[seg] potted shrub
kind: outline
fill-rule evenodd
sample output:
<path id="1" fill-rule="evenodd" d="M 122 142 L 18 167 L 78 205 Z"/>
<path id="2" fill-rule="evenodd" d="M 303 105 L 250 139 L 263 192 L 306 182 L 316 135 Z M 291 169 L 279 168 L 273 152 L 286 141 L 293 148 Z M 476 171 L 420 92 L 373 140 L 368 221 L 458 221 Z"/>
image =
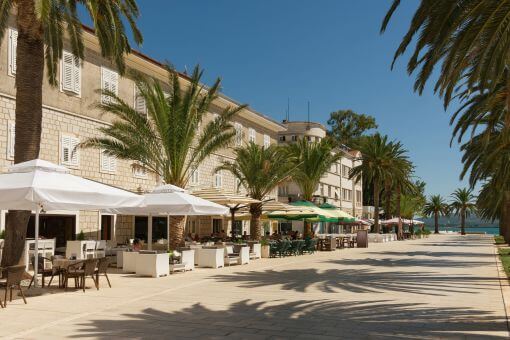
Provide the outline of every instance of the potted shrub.
<path id="1" fill-rule="evenodd" d="M 264 258 L 269 258 L 270 256 L 270 249 L 268 240 L 266 238 L 262 238 L 260 241 L 261 245 L 261 257 Z"/>
<path id="2" fill-rule="evenodd" d="M 84 241 L 85 240 L 85 236 L 83 232 L 83 231 L 84 230 L 80 231 L 81 232 L 77 235 L 76 240 L 80 241 Z"/>

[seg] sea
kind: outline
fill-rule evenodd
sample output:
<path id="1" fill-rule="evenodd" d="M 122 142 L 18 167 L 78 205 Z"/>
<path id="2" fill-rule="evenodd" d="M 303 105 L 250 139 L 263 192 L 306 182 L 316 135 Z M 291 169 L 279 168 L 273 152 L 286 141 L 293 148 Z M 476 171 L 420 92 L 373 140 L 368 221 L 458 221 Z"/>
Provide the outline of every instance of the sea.
<path id="1" fill-rule="evenodd" d="M 466 233 L 483 233 L 487 234 L 498 235 L 499 233 L 499 228 L 497 227 L 468 227 L 465 229 Z M 439 227 L 440 231 L 459 232 L 460 232 L 460 227 Z M 432 231 L 433 231 L 433 227 L 429 226 L 426 227 Z"/>

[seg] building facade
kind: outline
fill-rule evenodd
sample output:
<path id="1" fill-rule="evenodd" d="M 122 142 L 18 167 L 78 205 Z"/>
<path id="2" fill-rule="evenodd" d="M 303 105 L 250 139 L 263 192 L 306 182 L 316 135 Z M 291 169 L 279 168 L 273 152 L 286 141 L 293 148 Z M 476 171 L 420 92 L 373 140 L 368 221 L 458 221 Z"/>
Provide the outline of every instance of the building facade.
<path id="1" fill-rule="evenodd" d="M 72 55 L 70 46 L 65 43 L 63 58 L 58 68 L 59 85 L 53 88 L 45 81 L 43 85 L 43 123 L 40 158 L 68 167 L 73 174 L 98 181 L 134 192 L 149 192 L 160 182 L 156 175 L 142 169 L 131 161 L 121 160 L 104 154 L 101 150 L 74 148 L 81 142 L 89 138 L 101 136 L 99 129 L 112 123 L 113 117 L 98 110 L 96 104 L 107 99 L 97 91 L 108 88 L 143 114 L 145 109 L 144 99 L 138 96 L 135 82 L 128 76 L 121 76 L 111 62 L 102 58 L 96 37 L 88 29 L 84 34 L 85 56 L 82 62 Z M 113 243 L 122 243 L 136 236 L 142 238 L 147 236 L 147 216 L 131 216 L 102 214 L 97 211 L 48 211 L 41 217 L 41 235 L 51 238 L 55 237 L 60 244 L 82 232 L 89 238 L 107 239 Z M 15 92 L 17 31 L 14 18 L 10 18 L 8 29 L 0 47 L 0 171 L 4 171 L 13 163 L 15 131 Z M 277 142 L 278 132 L 284 129 L 282 125 L 247 107 L 234 118 L 236 133 L 235 144 L 239 145 L 250 140 L 262 145 L 269 145 Z M 188 190 L 206 187 L 219 187 L 228 191 L 241 190 L 230 173 L 214 171 L 221 161 L 233 159 L 233 148 L 225 148 L 204 161 L 191 176 Z M 126 57 L 127 68 L 157 79 L 164 84 L 168 82 L 168 74 L 163 64 L 135 51 Z M 209 235 L 215 229 L 227 230 L 229 226 L 225 218 L 201 217 L 188 220 L 189 231 L 201 235 Z M 204 121 L 208 121 L 228 106 L 240 105 L 226 96 L 221 96 L 213 103 Z M 166 238 L 166 218 L 154 218 L 154 238 Z M 1 211 L 0 230 L 4 228 L 7 215 L 6 211 Z M 33 237 L 33 220 L 29 225 L 28 237 Z M 185 84 L 189 80 L 183 74 L 180 80 Z M 271 198 L 277 198 L 276 189 Z"/>
<path id="2" fill-rule="evenodd" d="M 354 179 L 349 179 L 349 173 L 352 168 L 360 164 L 360 159 L 361 155 L 358 151 L 345 148 L 339 148 L 334 151 L 342 153 L 342 157 L 340 161 L 334 164 L 322 178 L 315 192 L 314 198 L 317 203 L 329 203 L 358 218 L 362 218 L 362 191 L 362 183 L 361 178 L 357 183 Z M 311 142 L 317 142 L 326 137 L 326 129 L 321 123 L 307 122 L 294 122 L 286 121 L 282 124 L 286 129 L 279 132 L 278 139 L 280 144 L 292 143 L 304 138 L 308 139 Z M 302 198 L 302 194 L 297 184 L 293 182 L 289 182 L 280 186 L 278 192 L 279 200 L 283 202 L 295 201 Z"/>

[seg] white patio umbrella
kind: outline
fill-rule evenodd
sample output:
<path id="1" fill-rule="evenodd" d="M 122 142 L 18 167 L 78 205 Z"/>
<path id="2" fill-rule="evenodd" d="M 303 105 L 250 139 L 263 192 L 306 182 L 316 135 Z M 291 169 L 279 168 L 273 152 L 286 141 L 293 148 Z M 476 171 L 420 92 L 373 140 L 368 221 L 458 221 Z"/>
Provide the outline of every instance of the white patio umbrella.
<path id="1" fill-rule="evenodd" d="M 139 206 L 133 207 L 123 207 L 115 209 L 108 209 L 111 213 L 126 214 L 146 214 L 149 216 L 148 227 L 148 248 L 152 249 L 152 215 L 156 215 L 160 214 L 165 215 L 183 216 L 224 215 L 228 213 L 229 209 L 225 206 L 212 202 L 190 194 L 184 189 L 170 184 L 166 184 L 155 188 L 152 192 L 143 195 L 144 199 Z M 169 235 L 169 225 L 167 222 L 167 235 Z"/>
<path id="2" fill-rule="evenodd" d="M 139 205 L 143 200 L 142 196 L 117 188 L 94 181 L 71 175 L 69 169 L 40 159 L 36 159 L 10 166 L 7 173 L 0 174 L 0 209 L 7 210 L 24 210 L 35 211 L 35 258 L 38 258 L 39 216 L 41 210 L 98 210 L 123 206 L 132 206 Z M 35 261 L 35 273 L 37 273 L 38 261 Z M 37 279 L 33 282 L 37 284 Z"/>

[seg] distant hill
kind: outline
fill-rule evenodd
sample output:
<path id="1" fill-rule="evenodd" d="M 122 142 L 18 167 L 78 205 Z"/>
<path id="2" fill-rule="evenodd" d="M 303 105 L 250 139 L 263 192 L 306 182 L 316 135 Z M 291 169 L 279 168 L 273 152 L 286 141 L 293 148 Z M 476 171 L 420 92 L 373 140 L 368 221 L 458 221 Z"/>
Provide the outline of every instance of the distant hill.
<path id="1" fill-rule="evenodd" d="M 466 219 L 466 227 L 498 227 L 498 221 L 493 222 L 487 221 L 481 219 L 477 216 L 471 216 Z M 457 216 L 448 216 L 439 218 L 439 223 L 441 227 L 456 227 L 460 226 L 460 218 Z M 434 227 L 434 217 L 430 218 L 418 218 L 425 222 L 427 226 Z"/>

